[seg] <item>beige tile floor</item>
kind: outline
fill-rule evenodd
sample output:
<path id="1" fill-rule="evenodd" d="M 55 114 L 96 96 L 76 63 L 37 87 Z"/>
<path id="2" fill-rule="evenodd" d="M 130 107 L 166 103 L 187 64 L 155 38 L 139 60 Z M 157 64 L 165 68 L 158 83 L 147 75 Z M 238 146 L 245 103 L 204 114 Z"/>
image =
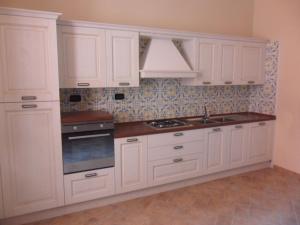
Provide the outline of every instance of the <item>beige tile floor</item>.
<path id="1" fill-rule="evenodd" d="M 300 175 L 295 174 L 279 168 L 273 169 L 266 169 L 193 186 L 120 203 L 104 207 L 89 210 L 31 224 L 32 225 L 300 225 Z"/>

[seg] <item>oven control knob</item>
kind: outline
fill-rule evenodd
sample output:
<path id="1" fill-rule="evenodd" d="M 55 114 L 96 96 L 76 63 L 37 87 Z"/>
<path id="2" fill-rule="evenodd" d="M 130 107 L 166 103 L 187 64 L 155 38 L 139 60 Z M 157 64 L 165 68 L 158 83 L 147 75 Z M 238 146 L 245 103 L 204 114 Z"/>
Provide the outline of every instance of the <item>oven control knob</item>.
<path id="1" fill-rule="evenodd" d="M 77 130 L 79 128 L 77 126 L 73 126 L 73 130 Z"/>
<path id="2" fill-rule="evenodd" d="M 103 124 L 99 124 L 100 128 L 103 128 L 105 126 Z"/>

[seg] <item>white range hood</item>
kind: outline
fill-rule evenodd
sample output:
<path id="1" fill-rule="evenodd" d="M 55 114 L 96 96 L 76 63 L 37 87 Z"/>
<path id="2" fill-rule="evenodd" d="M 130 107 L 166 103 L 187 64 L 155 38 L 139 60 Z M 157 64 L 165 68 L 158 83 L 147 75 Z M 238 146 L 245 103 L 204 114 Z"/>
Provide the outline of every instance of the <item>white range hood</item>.
<path id="1" fill-rule="evenodd" d="M 144 54 L 141 67 L 140 73 L 142 78 L 193 78 L 197 76 L 197 72 L 193 70 L 191 64 L 175 44 L 171 38 L 160 38 L 154 37 L 156 38 L 151 38 L 150 42 Z M 190 50 L 194 50 L 193 46 L 189 45 Z"/>

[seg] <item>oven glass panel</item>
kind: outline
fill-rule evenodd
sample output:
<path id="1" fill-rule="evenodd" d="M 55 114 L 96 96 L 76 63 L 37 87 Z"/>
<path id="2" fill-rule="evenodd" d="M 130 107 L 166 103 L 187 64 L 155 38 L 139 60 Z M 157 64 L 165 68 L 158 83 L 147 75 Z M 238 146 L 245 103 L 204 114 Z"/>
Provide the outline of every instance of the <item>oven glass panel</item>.
<path id="1" fill-rule="evenodd" d="M 63 134 L 63 150 L 64 170 L 64 174 L 68 174 L 72 173 L 104 168 L 113 167 L 114 165 L 114 145 L 113 132 L 107 130 L 103 132 L 102 131 L 84 132 L 75 133 L 67 134 Z"/>

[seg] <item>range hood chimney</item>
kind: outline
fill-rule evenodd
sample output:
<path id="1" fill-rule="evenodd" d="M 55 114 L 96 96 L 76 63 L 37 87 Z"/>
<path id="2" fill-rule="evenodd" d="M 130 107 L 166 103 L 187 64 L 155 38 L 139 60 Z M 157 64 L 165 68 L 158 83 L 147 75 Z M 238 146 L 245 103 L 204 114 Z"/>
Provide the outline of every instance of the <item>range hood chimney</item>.
<path id="1" fill-rule="evenodd" d="M 170 38 L 152 37 L 143 56 L 141 68 L 140 73 L 142 78 L 193 78 L 197 76 L 197 73 L 192 67 L 193 62 L 189 62 L 188 60 L 193 58 L 194 48 L 193 41 L 189 40 L 180 42 L 178 39 L 174 40 Z M 180 50 L 175 43 L 176 40 L 182 48 Z"/>

